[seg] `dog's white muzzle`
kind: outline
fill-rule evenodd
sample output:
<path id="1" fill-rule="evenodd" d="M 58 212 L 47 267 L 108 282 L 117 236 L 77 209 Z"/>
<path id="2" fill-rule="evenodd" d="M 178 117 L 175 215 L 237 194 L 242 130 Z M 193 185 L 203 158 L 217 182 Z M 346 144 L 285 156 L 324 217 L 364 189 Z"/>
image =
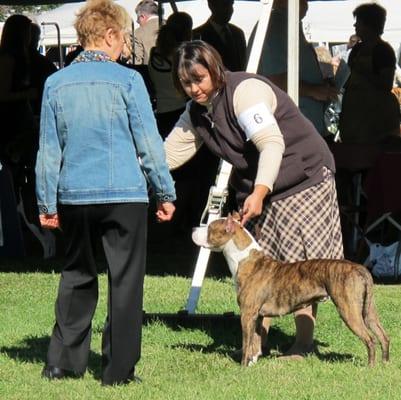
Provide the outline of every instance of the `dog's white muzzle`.
<path id="1" fill-rule="evenodd" d="M 192 235 L 192 239 L 195 244 L 201 247 L 210 248 L 210 247 L 207 241 L 207 235 L 208 227 L 206 226 L 199 226 L 201 227 L 197 227 L 193 228 Z"/>

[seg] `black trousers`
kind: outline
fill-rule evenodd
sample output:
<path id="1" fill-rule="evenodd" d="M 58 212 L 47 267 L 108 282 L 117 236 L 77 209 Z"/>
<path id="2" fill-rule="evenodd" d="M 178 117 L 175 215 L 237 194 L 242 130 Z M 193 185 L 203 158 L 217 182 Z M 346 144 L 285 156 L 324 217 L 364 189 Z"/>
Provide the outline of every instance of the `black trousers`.
<path id="1" fill-rule="evenodd" d="M 141 352 L 142 310 L 143 300 L 143 284 L 145 272 L 147 229 L 147 203 L 123 203 L 94 205 L 59 206 L 59 216 L 66 243 L 66 261 L 61 276 L 58 294 L 55 307 L 56 321 L 49 346 L 47 364 L 82 374 L 87 367 L 91 336 L 91 326 L 98 299 L 98 275 L 95 259 L 96 238 L 101 238 L 107 262 L 108 284 L 108 306 L 102 341 L 102 382 L 108 384 L 121 383 L 132 376 Z"/>

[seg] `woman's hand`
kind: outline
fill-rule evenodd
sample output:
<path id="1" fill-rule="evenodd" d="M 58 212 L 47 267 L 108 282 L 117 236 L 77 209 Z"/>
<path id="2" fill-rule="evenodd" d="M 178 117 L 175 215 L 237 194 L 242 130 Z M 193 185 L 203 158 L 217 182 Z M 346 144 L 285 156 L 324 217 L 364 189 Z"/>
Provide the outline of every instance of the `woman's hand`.
<path id="1" fill-rule="evenodd" d="M 40 214 L 39 217 L 40 223 L 42 227 L 42 228 L 49 229 L 56 229 L 60 227 L 59 222 L 58 214 L 57 213 L 55 214 Z"/>
<path id="2" fill-rule="evenodd" d="M 246 224 L 248 220 L 257 216 L 261 215 L 263 209 L 263 205 L 264 199 L 270 191 L 268 187 L 263 185 L 255 185 L 254 191 L 246 198 L 243 205 L 241 223 L 242 227 Z"/>
<path id="3" fill-rule="evenodd" d="M 158 202 L 157 206 L 156 217 L 158 222 L 164 222 L 169 221 L 172 219 L 175 209 L 175 205 L 171 202 Z"/>

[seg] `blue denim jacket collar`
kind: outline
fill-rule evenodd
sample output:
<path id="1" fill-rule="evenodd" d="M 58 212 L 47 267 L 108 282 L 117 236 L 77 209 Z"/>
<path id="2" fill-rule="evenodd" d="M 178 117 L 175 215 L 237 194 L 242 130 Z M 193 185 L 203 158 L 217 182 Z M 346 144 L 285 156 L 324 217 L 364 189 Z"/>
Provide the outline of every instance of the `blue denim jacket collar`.
<path id="1" fill-rule="evenodd" d="M 72 63 L 87 62 L 94 62 L 92 61 L 101 62 L 114 62 L 109 55 L 104 52 L 100 50 L 84 50 L 78 55 Z"/>

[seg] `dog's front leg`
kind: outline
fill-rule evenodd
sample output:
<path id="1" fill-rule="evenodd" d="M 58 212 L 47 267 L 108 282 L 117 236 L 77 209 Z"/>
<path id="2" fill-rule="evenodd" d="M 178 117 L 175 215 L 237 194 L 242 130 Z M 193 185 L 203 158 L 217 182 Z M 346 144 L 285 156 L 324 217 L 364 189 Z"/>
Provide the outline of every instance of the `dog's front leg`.
<path id="1" fill-rule="evenodd" d="M 267 340 L 268 334 L 272 319 L 269 317 L 263 317 L 261 321 L 260 328 L 261 344 L 261 348 L 266 347 L 267 347 Z"/>
<path id="2" fill-rule="evenodd" d="M 263 348 L 267 348 L 267 337 L 271 322 L 271 318 L 267 317 L 263 317 L 259 316 L 256 322 L 255 334 L 254 335 L 252 353 L 256 363 L 259 356 L 263 355 Z"/>
<path id="3" fill-rule="evenodd" d="M 241 365 L 243 366 L 247 366 L 251 365 L 256 362 L 257 358 L 255 359 L 253 352 L 253 343 L 256 327 L 256 318 L 253 314 L 247 313 L 245 314 L 241 314 L 242 338 L 243 345 L 242 346 L 242 352 L 243 350 Z"/>

